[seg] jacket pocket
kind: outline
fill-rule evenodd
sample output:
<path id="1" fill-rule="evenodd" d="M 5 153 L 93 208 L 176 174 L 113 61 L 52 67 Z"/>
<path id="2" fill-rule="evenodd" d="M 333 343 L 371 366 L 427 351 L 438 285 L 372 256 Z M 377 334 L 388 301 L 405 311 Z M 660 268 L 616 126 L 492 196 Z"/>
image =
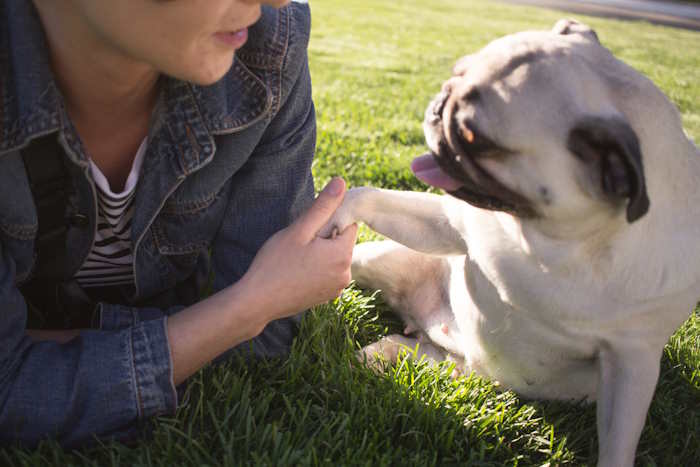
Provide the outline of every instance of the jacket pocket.
<path id="1" fill-rule="evenodd" d="M 193 273 L 201 257 L 208 256 L 209 250 L 221 224 L 226 206 L 226 200 L 215 194 L 196 200 L 188 201 L 168 200 L 152 225 L 152 231 L 155 245 L 160 255 L 167 260 L 177 282 L 187 278 Z"/>

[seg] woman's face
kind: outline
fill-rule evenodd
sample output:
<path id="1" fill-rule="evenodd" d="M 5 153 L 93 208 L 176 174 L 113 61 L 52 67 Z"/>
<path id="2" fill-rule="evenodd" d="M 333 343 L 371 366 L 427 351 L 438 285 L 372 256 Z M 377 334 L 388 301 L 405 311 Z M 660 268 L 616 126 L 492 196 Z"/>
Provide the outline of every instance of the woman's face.
<path id="1" fill-rule="evenodd" d="M 259 17 L 262 3 L 280 8 L 290 0 L 71 0 L 82 24 L 99 46 L 133 61 L 147 63 L 159 72 L 181 79 L 205 85 L 213 83 L 222 77 L 231 67 L 235 51 L 243 45 L 247 38 L 247 30 Z"/>

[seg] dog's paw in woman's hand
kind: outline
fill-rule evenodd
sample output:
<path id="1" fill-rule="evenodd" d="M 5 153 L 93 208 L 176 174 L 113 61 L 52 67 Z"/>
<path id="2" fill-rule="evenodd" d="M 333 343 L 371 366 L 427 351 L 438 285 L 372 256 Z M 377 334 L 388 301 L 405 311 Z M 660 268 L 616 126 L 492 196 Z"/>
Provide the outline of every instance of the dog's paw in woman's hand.
<path id="1" fill-rule="evenodd" d="M 316 235 L 322 238 L 334 238 L 345 230 L 349 226 L 355 223 L 356 220 L 352 212 L 352 189 L 345 194 L 345 198 L 342 204 L 337 209 L 326 224 L 319 231 Z"/>

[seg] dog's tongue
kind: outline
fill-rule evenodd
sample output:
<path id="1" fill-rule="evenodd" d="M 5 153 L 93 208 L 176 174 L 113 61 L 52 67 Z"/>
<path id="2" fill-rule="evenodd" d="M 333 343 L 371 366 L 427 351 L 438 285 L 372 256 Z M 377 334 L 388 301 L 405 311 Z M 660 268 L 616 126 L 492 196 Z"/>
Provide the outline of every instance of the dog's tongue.
<path id="1" fill-rule="evenodd" d="M 425 154 L 414 159 L 411 164 L 411 169 L 417 178 L 426 184 L 440 188 L 446 191 L 454 191 L 460 188 L 462 184 L 445 173 L 437 164 L 432 154 Z"/>

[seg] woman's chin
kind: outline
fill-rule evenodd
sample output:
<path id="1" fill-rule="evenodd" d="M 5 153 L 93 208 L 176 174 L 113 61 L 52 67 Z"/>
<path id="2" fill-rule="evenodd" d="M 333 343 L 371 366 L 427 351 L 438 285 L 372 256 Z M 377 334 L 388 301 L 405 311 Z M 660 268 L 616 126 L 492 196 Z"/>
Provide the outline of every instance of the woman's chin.
<path id="1" fill-rule="evenodd" d="M 233 53 L 226 59 L 220 60 L 216 63 L 208 63 L 207 66 L 200 66 L 187 71 L 183 73 L 174 73 L 172 76 L 197 85 L 206 86 L 211 85 L 221 80 L 230 69 L 233 63 L 234 57 Z"/>

